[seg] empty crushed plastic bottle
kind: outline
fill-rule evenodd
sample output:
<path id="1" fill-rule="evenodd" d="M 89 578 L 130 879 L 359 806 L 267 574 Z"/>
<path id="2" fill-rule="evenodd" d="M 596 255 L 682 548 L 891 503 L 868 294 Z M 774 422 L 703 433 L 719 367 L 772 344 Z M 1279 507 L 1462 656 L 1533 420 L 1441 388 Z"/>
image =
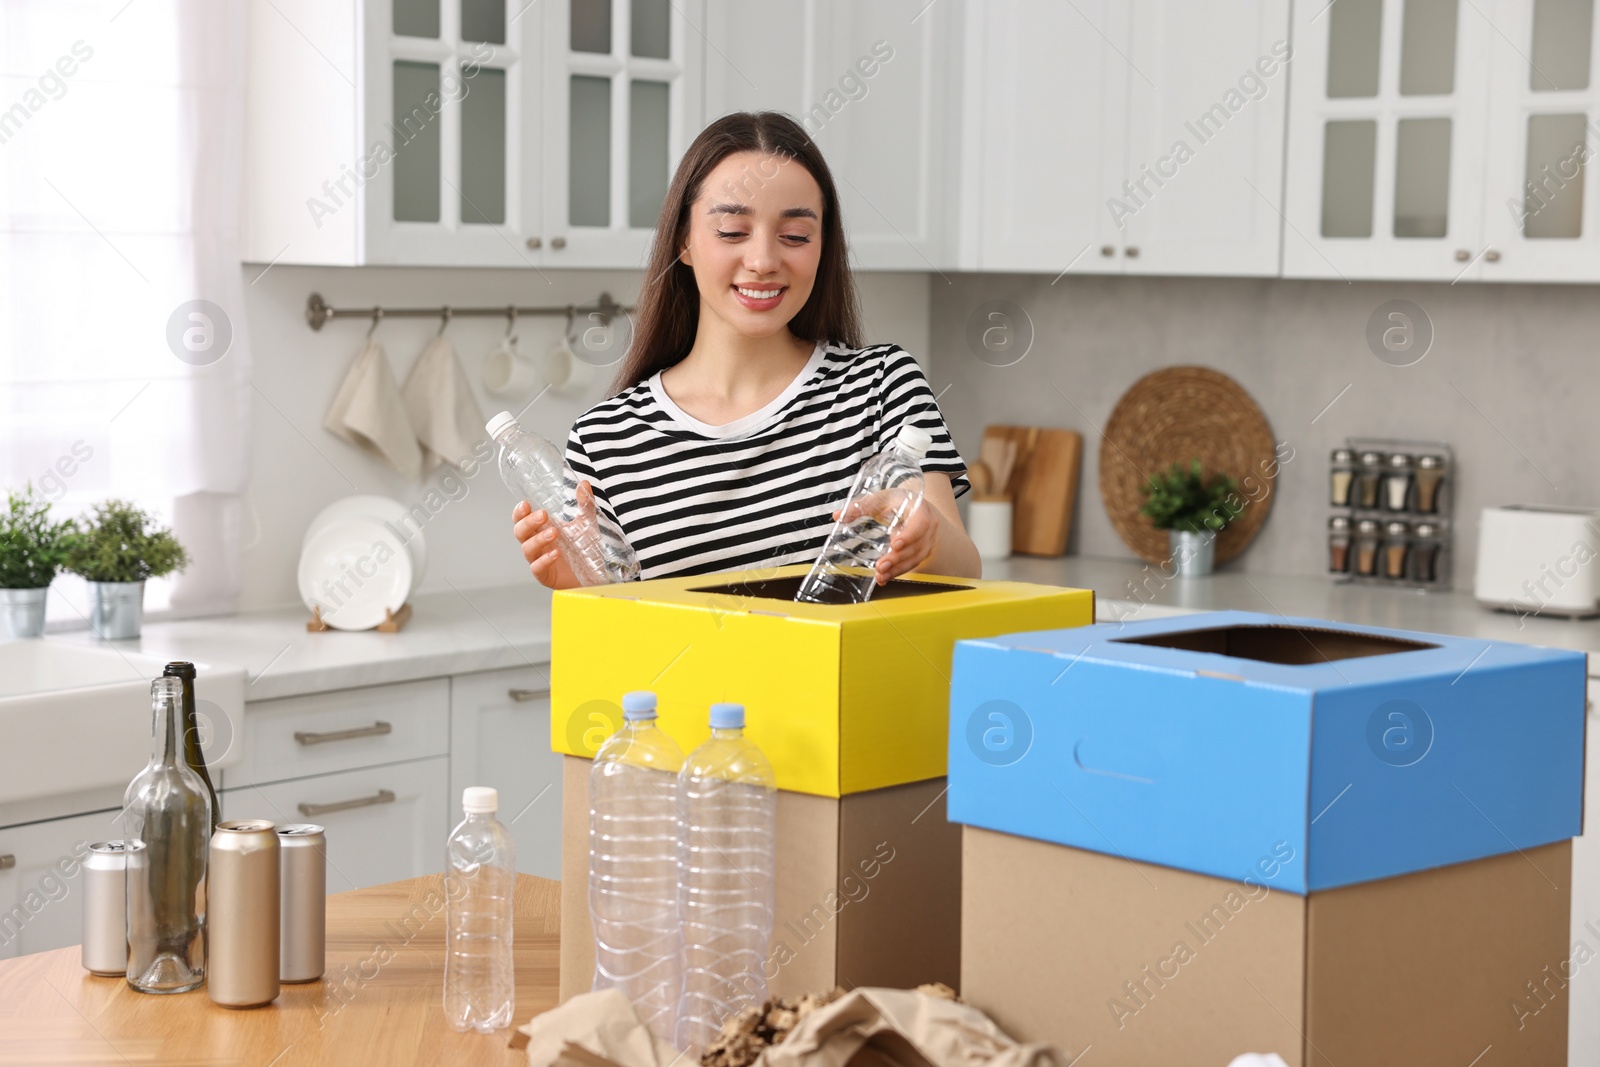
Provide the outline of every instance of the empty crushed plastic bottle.
<path id="1" fill-rule="evenodd" d="M 631 692 L 623 696 L 624 726 L 597 750 L 590 772 L 590 854 L 589 903 L 597 953 L 594 989 L 619 988 L 628 996 L 641 1020 L 663 1041 L 673 1041 L 681 986 L 681 940 L 677 912 L 678 852 L 677 776 L 684 759 L 678 746 L 656 726 L 656 698 L 652 692 Z"/>
<path id="2" fill-rule="evenodd" d="M 510 1025 L 514 1002 L 513 907 L 516 873 L 513 842 L 508 830 L 494 817 L 499 805 L 497 790 L 487 787 L 467 787 L 462 795 L 465 817 L 448 838 L 445 877 L 447 920 L 447 951 L 443 1000 L 447 1021 L 459 1032 L 470 1028 L 487 1034 Z"/>
<path id="3" fill-rule="evenodd" d="M 546 511 L 556 532 L 562 556 L 581 585 L 592 586 L 637 579 L 640 571 L 638 559 L 619 529 L 611 521 L 599 519 L 593 506 L 582 508 L 576 498 L 578 479 L 567 469 L 561 452 L 549 440 L 521 428 L 510 412 L 501 412 L 489 420 L 485 428 L 498 447 L 498 467 L 507 486 L 535 509 Z"/>
<path id="4" fill-rule="evenodd" d="M 921 461 L 933 441 L 930 432 L 917 426 L 903 425 L 893 443 L 863 465 L 820 556 L 802 582 L 795 600 L 819 603 L 863 603 L 870 598 L 876 586 L 875 564 L 888 550 L 892 538 L 923 498 L 924 484 Z"/>
<path id="5" fill-rule="evenodd" d="M 676 1043 L 695 1062 L 727 1018 L 749 1006 L 762 1004 L 767 995 L 764 967 L 773 928 L 775 904 L 775 781 L 771 765 L 758 748 L 744 738 L 745 710 L 738 704 L 718 703 L 710 709 L 712 737 L 688 756 L 679 775 L 680 809 L 678 904 L 684 947 L 683 993 L 679 1005 Z"/>

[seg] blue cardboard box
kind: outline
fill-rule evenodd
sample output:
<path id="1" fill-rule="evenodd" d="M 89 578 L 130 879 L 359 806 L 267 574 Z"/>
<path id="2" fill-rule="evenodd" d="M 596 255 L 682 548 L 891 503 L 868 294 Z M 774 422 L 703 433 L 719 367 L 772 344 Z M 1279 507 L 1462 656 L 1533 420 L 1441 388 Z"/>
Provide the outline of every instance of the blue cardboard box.
<path id="1" fill-rule="evenodd" d="M 1236 880 L 1247 879 L 1302 894 L 1539 846 L 1576 836 L 1582 829 L 1586 662 L 1583 653 L 1245 612 L 1217 612 L 1141 622 L 1023 633 L 956 643 L 952 673 L 948 813 L 951 821 Z"/>

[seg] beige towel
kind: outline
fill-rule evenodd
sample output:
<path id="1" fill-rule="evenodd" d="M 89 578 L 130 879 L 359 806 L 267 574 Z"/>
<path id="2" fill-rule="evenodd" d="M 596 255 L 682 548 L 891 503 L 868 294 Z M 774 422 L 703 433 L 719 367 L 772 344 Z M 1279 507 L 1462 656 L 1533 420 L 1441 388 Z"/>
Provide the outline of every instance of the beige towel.
<path id="1" fill-rule="evenodd" d="M 430 471 L 443 461 L 459 467 L 472 457 L 475 443 L 484 437 L 485 418 L 472 393 L 470 383 L 451 343 L 443 336 L 435 336 L 414 365 L 401 391 L 407 412 L 423 450 L 424 469 Z"/>
<path id="2" fill-rule="evenodd" d="M 324 428 L 342 439 L 386 461 L 397 470 L 415 480 L 420 480 L 423 469 L 423 456 L 399 389 L 381 345 L 370 339 L 356 358 L 337 391 L 325 418 Z"/>

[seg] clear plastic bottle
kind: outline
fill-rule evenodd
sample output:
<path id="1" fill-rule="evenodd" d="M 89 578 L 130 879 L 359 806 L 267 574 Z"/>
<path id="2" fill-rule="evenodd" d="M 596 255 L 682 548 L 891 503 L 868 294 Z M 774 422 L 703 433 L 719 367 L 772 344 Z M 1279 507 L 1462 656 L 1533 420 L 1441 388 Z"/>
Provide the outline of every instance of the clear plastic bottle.
<path id="1" fill-rule="evenodd" d="M 764 967 L 773 930 L 775 901 L 775 782 L 771 765 L 758 748 L 744 738 L 745 710 L 740 704 L 718 703 L 710 709 L 712 737 L 688 756 L 679 775 L 680 809 L 678 907 L 684 945 L 684 970 L 676 1042 L 695 1062 L 727 1018 L 750 1005 L 760 1005 L 767 997 Z"/>
<path id="2" fill-rule="evenodd" d="M 888 550 L 892 538 L 923 498 L 924 486 L 921 461 L 933 439 L 926 429 L 904 424 L 891 445 L 865 463 L 856 478 L 847 501 L 819 557 L 799 587 L 795 600 L 819 603 L 863 603 L 870 598 L 876 586 L 875 564 Z"/>
<path id="3" fill-rule="evenodd" d="M 511 1024 L 514 1000 L 513 905 L 516 876 L 513 841 L 508 830 L 494 817 L 498 809 L 498 791 L 488 787 L 466 787 L 463 796 L 464 818 L 448 839 L 445 871 L 447 948 L 443 1002 L 446 1018 L 455 1030 L 491 1033 Z"/>
<path id="4" fill-rule="evenodd" d="M 566 467 L 562 453 L 549 440 L 521 428 L 510 412 L 501 412 L 489 420 L 485 428 L 498 447 L 498 466 L 505 484 L 535 509 L 546 511 L 555 529 L 561 553 L 581 585 L 590 586 L 633 580 L 639 577 L 640 568 L 637 557 L 616 525 L 600 521 L 593 508 L 581 508 L 576 499 L 578 480 Z"/>
<path id="5" fill-rule="evenodd" d="M 596 948 L 595 989 L 620 988 L 628 997 L 642 1021 L 663 1041 L 673 1041 L 681 985 L 681 940 L 677 911 L 678 854 L 677 775 L 683 761 L 681 750 L 656 724 L 656 697 L 650 692 L 630 692 L 623 697 L 624 726 L 598 749 L 591 768 L 589 904 Z"/>
<path id="6" fill-rule="evenodd" d="M 131 781 L 124 795 L 124 835 L 127 840 L 127 905 L 128 955 L 126 980 L 137 992 L 176 993 L 198 988 L 205 981 L 207 857 L 212 823 L 211 802 L 204 783 L 184 761 L 182 722 L 183 681 L 176 677 L 161 677 L 152 683 L 153 751 L 147 767 Z"/>

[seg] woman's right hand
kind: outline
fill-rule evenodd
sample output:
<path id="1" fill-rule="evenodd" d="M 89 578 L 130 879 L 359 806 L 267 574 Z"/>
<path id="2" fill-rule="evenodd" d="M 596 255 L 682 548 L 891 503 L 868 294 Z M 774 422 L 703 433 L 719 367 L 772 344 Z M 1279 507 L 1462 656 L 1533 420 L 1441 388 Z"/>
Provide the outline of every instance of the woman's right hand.
<path id="1" fill-rule="evenodd" d="M 513 532 L 534 577 L 549 589 L 576 589 L 581 584 L 573 573 L 558 544 L 555 526 L 545 510 L 534 511 L 528 501 L 521 501 L 515 507 L 513 513 Z M 594 506 L 592 485 L 585 479 L 578 484 L 577 498 L 580 509 L 592 512 Z"/>

